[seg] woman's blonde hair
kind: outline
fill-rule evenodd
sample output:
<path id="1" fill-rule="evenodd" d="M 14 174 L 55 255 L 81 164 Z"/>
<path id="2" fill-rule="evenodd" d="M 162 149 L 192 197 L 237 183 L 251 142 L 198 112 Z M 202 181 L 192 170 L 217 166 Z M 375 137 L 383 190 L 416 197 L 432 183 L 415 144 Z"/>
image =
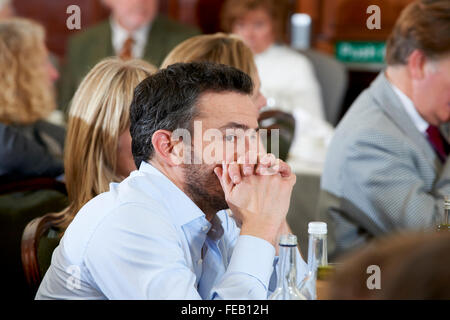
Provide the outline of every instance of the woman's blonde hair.
<path id="1" fill-rule="evenodd" d="M 238 36 L 220 33 L 209 35 L 201 35 L 190 38 L 181 43 L 171 51 L 162 63 L 161 68 L 165 68 L 172 64 L 180 62 L 200 62 L 204 61 L 225 64 L 236 68 L 250 75 L 252 79 L 255 79 L 257 72 L 257 68 L 254 61 L 254 57 L 252 52 Z"/>
<path id="2" fill-rule="evenodd" d="M 55 98 L 47 72 L 45 65 L 48 53 L 45 44 L 45 32 L 43 27 L 37 23 L 23 18 L 13 18 L 0 21 L 0 122 L 8 124 L 29 124 L 45 118 L 56 108 Z"/>
<path id="3" fill-rule="evenodd" d="M 99 194 L 109 190 L 109 182 L 119 182 L 125 177 L 120 177 L 116 172 L 117 151 L 119 143 L 119 136 L 130 126 L 129 109 L 132 100 L 134 89 L 140 82 L 156 71 L 155 67 L 142 60 L 134 60 L 124 61 L 117 58 L 107 58 L 96 65 L 85 77 L 74 95 L 69 112 L 64 161 L 66 186 L 69 198 L 69 207 L 60 214 L 62 219 L 58 226 L 65 229 L 83 205 Z"/>

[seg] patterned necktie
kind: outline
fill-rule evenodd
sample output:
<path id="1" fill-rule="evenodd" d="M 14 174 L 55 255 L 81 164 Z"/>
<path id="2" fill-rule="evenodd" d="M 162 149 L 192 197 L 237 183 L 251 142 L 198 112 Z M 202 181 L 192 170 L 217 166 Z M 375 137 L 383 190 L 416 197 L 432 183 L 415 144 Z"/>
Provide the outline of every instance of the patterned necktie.
<path id="1" fill-rule="evenodd" d="M 133 38 L 130 36 L 129 36 L 124 43 L 124 44 L 120 52 L 119 57 L 123 60 L 128 60 L 133 58 L 132 51 L 133 46 L 135 42 Z"/>
<path id="2" fill-rule="evenodd" d="M 450 147 L 448 143 L 445 138 L 444 138 L 440 132 L 438 127 L 431 125 L 430 125 L 426 131 L 428 135 L 428 139 L 431 144 L 442 162 L 445 162 L 449 153 L 450 149 Z"/>

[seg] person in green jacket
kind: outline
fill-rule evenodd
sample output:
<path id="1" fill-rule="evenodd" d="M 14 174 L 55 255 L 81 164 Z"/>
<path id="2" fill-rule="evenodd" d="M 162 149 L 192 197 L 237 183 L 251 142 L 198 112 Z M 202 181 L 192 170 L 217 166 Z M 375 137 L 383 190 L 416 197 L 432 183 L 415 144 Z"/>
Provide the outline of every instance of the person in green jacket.
<path id="1" fill-rule="evenodd" d="M 110 56 L 118 56 L 124 59 L 135 58 L 141 58 L 156 66 L 160 65 L 171 49 L 184 40 L 200 33 L 198 29 L 178 23 L 158 14 L 159 0 L 101 0 L 111 11 L 109 19 L 89 28 L 69 39 L 66 61 L 59 86 L 58 104 L 63 111 L 68 112 L 68 106 L 78 85 L 85 74 L 97 63 L 104 58 Z"/>

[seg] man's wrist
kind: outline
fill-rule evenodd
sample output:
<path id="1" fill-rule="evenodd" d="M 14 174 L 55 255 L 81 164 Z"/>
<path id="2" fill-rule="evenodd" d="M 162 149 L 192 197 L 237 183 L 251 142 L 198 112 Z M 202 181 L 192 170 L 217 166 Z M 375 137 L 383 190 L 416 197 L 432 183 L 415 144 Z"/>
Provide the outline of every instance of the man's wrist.
<path id="1" fill-rule="evenodd" d="M 272 244 L 276 249 L 277 243 L 278 231 L 279 227 L 272 225 L 267 225 L 267 223 L 262 226 L 257 225 L 259 224 L 248 222 L 242 223 L 240 235 L 248 235 L 260 238 L 265 240 Z"/>

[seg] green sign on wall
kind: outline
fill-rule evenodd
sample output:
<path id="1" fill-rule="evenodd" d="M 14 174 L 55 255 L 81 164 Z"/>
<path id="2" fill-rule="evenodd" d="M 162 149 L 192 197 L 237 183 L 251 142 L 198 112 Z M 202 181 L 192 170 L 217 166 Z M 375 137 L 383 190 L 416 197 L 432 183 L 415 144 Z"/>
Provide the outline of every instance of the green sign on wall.
<path id="1" fill-rule="evenodd" d="M 384 42 L 355 42 L 344 41 L 336 43 L 336 58 L 342 62 L 357 63 L 384 63 L 385 51 L 386 46 Z"/>

